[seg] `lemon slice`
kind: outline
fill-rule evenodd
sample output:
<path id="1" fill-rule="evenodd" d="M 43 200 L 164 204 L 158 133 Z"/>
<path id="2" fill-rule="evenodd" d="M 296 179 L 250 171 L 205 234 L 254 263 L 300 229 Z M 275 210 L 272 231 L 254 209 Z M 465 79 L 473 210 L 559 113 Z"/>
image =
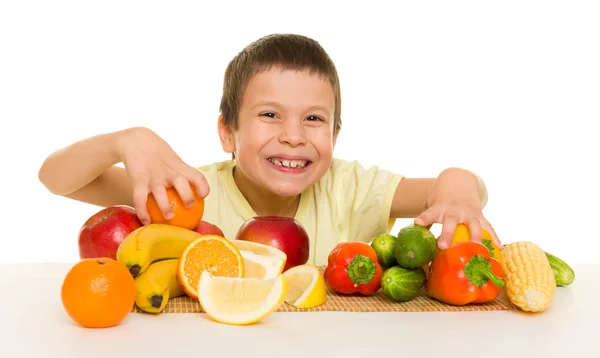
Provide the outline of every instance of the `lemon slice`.
<path id="1" fill-rule="evenodd" d="M 244 262 L 244 278 L 251 278 L 268 279 L 273 278 L 282 273 L 284 267 L 288 256 L 282 251 L 274 247 L 264 244 L 242 240 L 232 240 L 231 242 L 240 252 Z"/>
<path id="2" fill-rule="evenodd" d="M 288 284 L 288 291 L 286 295 L 285 301 L 293 305 L 298 308 L 309 308 L 318 306 L 325 303 L 327 298 L 325 281 L 319 269 L 315 266 L 306 264 L 293 267 L 285 271 L 283 274 Z"/>
<path id="3" fill-rule="evenodd" d="M 200 277 L 198 292 L 199 301 L 206 314 L 215 321 L 222 323 L 236 325 L 246 325 L 258 322 L 273 312 L 283 304 L 287 290 L 287 284 L 285 278 L 281 275 L 271 279 L 242 278 L 215 276 L 204 270 Z"/>

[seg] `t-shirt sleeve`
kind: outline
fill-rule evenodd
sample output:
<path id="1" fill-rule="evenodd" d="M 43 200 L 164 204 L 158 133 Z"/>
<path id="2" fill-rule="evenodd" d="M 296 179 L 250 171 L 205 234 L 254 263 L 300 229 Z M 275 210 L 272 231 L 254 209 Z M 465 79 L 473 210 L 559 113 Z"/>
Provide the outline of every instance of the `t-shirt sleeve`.
<path id="1" fill-rule="evenodd" d="M 330 190 L 334 191 L 332 208 L 339 225 L 347 226 L 348 241 L 363 241 L 368 242 L 378 235 L 389 232 L 396 221 L 390 215 L 393 198 L 397 187 L 403 176 L 374 166 L 366 169 L 356 161 L 349 162 L 336 159 L 332 165 L 330 173 Z"/>

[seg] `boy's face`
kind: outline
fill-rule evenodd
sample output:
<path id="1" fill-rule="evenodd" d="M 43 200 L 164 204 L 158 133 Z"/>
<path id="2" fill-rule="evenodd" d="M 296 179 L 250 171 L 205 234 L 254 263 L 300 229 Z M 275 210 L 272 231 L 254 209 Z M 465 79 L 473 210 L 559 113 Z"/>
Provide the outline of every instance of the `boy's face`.
<path id="1" fill-rule="evenodd" d="M 336 138 L 333 134 L 335 100 L 332 87 L 327 80 L 306 71 L 283 71 L 278 67 L 271 70 L 257 74 L 249 82 L 245 89 L 238 117 L 238 130 L 227 135 L 231 140 L 222 142 L 224 149 L 228 152 L 234 151 L 239 171 L 253 183 L 279 196 L 296 196 L 319 180 L 330 167 Z"/>

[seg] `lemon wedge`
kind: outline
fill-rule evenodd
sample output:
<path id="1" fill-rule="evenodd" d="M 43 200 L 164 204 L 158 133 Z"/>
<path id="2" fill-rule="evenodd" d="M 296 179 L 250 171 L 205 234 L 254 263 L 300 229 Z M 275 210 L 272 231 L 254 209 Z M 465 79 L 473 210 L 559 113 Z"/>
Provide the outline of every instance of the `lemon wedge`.
<path id="1" fill-rule="evenodd" d="M 246 325 L 258 322 L 273 312 L 283 304 L 287 290 L 287 283 L 282 274 L 270 279 L 242 278 L 215 276 L 204 270 L 200 277 L 198 292 L 199 301 L 206 314 L 215 321 L 222 323 L 236 325 Z"/>
<path id="2" fill-rule="evenodd" d="M 327 298 L 325 281 L 320 271 L 316 266 L 306 264 L 293 267 L 285 271 L 283 274 L 288 284 L 288 290 L 286 296 L 285 301 L 293 305 L 298 308 L 309 308 L 318 306 L 325 303 Z"/>
<path id="3" fill-rule="evenodd" d="M 274 247 L 264 244 L 242 240 L 232 240 L 231 242 L 240 252 L 244 262 L 244 278 L 251 278 L 268 279 L 273 278 L 282 273 L 284 267 L 288 256 L 282 251 Z"/>

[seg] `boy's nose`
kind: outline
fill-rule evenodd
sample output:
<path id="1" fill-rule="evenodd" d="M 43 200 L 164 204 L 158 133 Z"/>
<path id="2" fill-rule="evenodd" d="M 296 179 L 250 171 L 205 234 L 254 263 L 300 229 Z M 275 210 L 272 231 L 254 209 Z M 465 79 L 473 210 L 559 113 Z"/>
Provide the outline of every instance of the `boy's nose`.
<path id="1" fill-rule="evenodd" d="M 279 137 L 280 142 L 285 143 L 293 147 L 305 144 L 306 140 L 305 132 L 301 120 L 297 120 L 286 120 L 281 128 L 282 130 Z"/>

